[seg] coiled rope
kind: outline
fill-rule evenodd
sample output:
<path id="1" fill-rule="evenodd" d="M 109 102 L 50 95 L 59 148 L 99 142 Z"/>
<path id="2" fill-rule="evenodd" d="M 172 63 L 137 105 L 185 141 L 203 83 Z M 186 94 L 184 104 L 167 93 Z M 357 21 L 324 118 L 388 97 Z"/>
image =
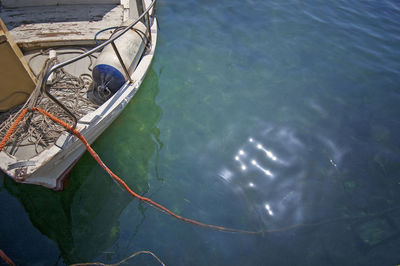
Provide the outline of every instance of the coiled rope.
<path id="1" fill-rule="evenodd" d="M 88 94 L 91 89 L 90 84 L 92 83 L 92 79 L 89 74 L 82 74 L 79 76 L 74 76 L 63 69 L 59 69 L 53 73 L 53 77 L 51 83 L 47 84 L 51 93 L 71 111 L 78 119 L 95 110 L 100 105 L 88 99 Z M 15 132 L 6 147 L 7 151 L 10 155 L 14 155 L 17 151 L 19 147 L 26 145 L 34 145 L 36 155 L 53 144 L 65 130 L 62 126 L 54 123 L 46 117 L 36 113 L 32 113 L 24 118 L 20 126 L 15 129 Z M 56 58 L 46 60 L 39 74 L 36 75 L 38 82 L 33 92 L 24 104 L 15 107 L 6 112 L 0 113 L 0 138 L 4 136 L 19 114 L 26 108 L 37 106 L 55 115 L 65 121 L 73 122 L 65 111 L 40 92 L 42 85 L 43 76 L 48 70 L 52 66 L 58 62 Z M 60 52 L 57 54 L 79 53 L 85 50 Z M 29 62 L 36 56 L 41 55 L 46 55 L 49 51 L 38 54 L 31 58 Z M 90 60 L 88 68 L 90 70 L 93 63 L 90 56 Z"/>

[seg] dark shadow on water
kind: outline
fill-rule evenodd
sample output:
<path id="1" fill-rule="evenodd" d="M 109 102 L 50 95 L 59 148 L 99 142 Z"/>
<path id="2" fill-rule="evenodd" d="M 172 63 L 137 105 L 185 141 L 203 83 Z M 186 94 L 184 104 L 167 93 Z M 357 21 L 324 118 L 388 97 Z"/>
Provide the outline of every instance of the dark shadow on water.
<path id="1" fill-rule="evenodd" d="M 119 218 L 126 208 L 134 199 L 113 182 L 109 177 L 97 164 L 88 153 L 85 153 L 70 173 L 70 182 L 67 188 L 61 192 L 57 192 L 38 186 L 14 183 L 10 178 L 4 177 L 4 186 L 0 187 L 0 191 L 4 189 L 20 201 L 28 215 L 31 222 L 41 233 L 57 243 L 63 260 L 66 264 L 91 261 L 98 259 L 107 259 L 107 255 L 120 236 L 120 223 Z M 150 160 L 163 144 L 157 140 L 159 131 L 156 126 L 161 114 L 161 110 L 155 101 L 158 91 L 158 77 L 151 68 L 141 88 L 132 101 L 112 125 L 94 144 L 94 148 L 102 158 L 104 162 L 140 194 L 146 193 L 149 189 L 147 168 Z M 146 209 L 138 205 L 137 214 L 132 220 L 132 226 L 137 231 L 144 222 Z"/>

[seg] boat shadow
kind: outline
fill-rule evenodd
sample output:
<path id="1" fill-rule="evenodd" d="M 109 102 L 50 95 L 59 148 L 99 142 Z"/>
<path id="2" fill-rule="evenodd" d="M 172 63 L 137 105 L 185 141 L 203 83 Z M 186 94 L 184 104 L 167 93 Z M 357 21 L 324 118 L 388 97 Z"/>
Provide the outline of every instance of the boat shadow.
<path id="1" fill-rule="evenodd" d="M 67 188 L 59 193 L 39 186 L 16 183 L 10 178 L 5 177 L 3 188 L 10 194 L 19 200 L 29 217 L 31 222 L 39 231 L 57 244 L 63 261 L 68 264 L 104 258 L 113 248 L 120 236 L 120 216 L 127 213 L 131 216 L 132 227 L 136 229 L 136 233 L 145 221 L 145 208 L 139 203 L 132 202 L 134 199 L 113 182 L 91 157 L 89 153 L 85 153 L 70 173 L 70 181 Z M 119 175 L 130 186 L 138 193 L 142 195 L 148 192 L 150 175 L 147 170 L 151 159 L 156 156 L 162 145 L 158 138 L 159 131 L 157 127 L 161 114 L 161 109 L 157 104 L 155 100 L 159 91 L 157 75 L 153 69 L 149 69 L 147 76 L 140 89 L 132 101 L 101 137 L 97 139 L 93 146 L 105 163 Z M 135 230 L 129 238 L 134 239 Z M 128 208 L 131 202 L 135 205 Z"/>

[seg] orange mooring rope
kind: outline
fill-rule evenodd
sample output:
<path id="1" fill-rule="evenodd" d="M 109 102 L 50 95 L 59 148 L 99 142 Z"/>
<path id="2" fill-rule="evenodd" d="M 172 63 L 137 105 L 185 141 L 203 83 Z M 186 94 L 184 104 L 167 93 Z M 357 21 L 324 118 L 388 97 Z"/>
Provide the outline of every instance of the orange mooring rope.
<path id="1" fill-rule="evenodd" d="M 5 262 L 9 265 L 11 266 L 15 266 L 15 263 L 3 252 L 0 248 L 0 258 L 2 258 L 4 262 Z"/>
<path id="2" fill-rule="evenodd" d="M 126 191 L 134 197 L 155 207 L 163 211 L 177 219 L 189 223 L 199 226 L 222 231 L 241 233 L 250 234 L 258 234 L 263 232 L 242 230 L 229 228 L 208 224 L 203 223 L 177 215 L 165 207 L 146 197 L 143 197 L 134 192 L 126 183 L 109 169 L 103 162 L 96 152 L 92 149 L 90 145 L 84 137 L 79 131 L 63 121 L 46 111 L 37 107 L 33 107 L 29 109 L 24 109 L 12 125 L 3 139 L 0 144 L 0 151 L 3 149 L 6 143 L 9 139 L 22 119 L 28 111 L 34 111 L 39 112 L 44 115 L 48 117 L 55 122 L 59 124 L 75 135 L 85 146 L 88 151 L 91 155 L 96 161 L 113 179 L 123 186 Z"/>
<path id="3" fill-rule="evenodd" d="M 282 232 L 301 227 L 306 227 L 317 226 L 329 223 L 352 219 L 362 219 L 362 218 L 378 216 L 399 209 L 400 207 L 389 208 L 378 213 L 351 217 L 339 217 L 332 219 L 328 219 L 320 222 L 296 224 L 276 229 L 257 231 L 252 231 L 229 228 L 203 223 L 190 219 L 182 217 L 174 213 L 163 206 L 155 202 L 148 198 L 140 196 L 129 188 L 126 183 L 111 171 L 102 161 L 95 151 L 91 148 L 89 143 L 86 140 L 81 133 L 71 126 L 53 115 L 42 109 L 37 107 L 33 107 L 30 109 L 24 109 L 15 121 L 3 139 L 0 143 L 0 151 L 1 151 L 24 116 L 29 111 L 37 111 L 53 120 L 55 122 L 63 126 L 81 140 L 91 155 L 98 163 L 110 176 L 124 187 L 126 191 L 134 197 L 151 205 L 182 221 L 199 226 L 216 230 L 230 232 L 248 234 L 254 234 L 275 233 Z M 13 266 L 15 265 L 5 254 L 1 249 L 0 252 L 0 257 L 8 264 Z"/>
<path id="4" fill-rule="evenodd" d="M 6 143 L 9 139 L 13 133 L 20 122 L 28 111 L 28 109 L 24 109 L 17 118 L 8 131 L 4 137 L 0 144 L 0 152 L 3 149 Z"/>

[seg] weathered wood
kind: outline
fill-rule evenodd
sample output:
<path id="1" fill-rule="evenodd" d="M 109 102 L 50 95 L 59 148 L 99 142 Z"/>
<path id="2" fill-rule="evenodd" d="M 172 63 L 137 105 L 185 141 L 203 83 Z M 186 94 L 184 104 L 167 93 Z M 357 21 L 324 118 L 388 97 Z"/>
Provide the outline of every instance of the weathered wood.
<path id="1" fill-rule="evenodd" d="M 7 8 L 27 7 L 28 6 L 39 6 L 60 5 L 67 5 L 80 4 L 78 5 L 87 4 L 118 4 L 121 2 L 118 0 L 2 0 L 2 5 Z"/>
<path id="2" fill-rule="evenodd" d="M 94 37 L 97 32 L 103 29 L 121 25 L 123 18 L 123 7 L 120 5 L 69 5 L 67 6 L 57 6 L 29 7 L 13 9 L 3 9 L 0 14 L 18 45 L 23 49 L 29 49 L 43 47 L 62 45 L 71 45 L 75 44 L 84 45 L 89 45 L 94 44 Z M 111 32 L 109 31 L 98 35 L 99 40 L 104 40 L 110 38 Z"/>
<path id="3" fill-rule="evenodd" d="M 1 79 L 0 88 L 0 111 L 5 111 L 25 101 L 35 87 L 35 79 L 30 70 L 24 58 L 22 53 L 8 32 L 8 31 L 2 20 L 0 18 L 0 81 Z"/>

